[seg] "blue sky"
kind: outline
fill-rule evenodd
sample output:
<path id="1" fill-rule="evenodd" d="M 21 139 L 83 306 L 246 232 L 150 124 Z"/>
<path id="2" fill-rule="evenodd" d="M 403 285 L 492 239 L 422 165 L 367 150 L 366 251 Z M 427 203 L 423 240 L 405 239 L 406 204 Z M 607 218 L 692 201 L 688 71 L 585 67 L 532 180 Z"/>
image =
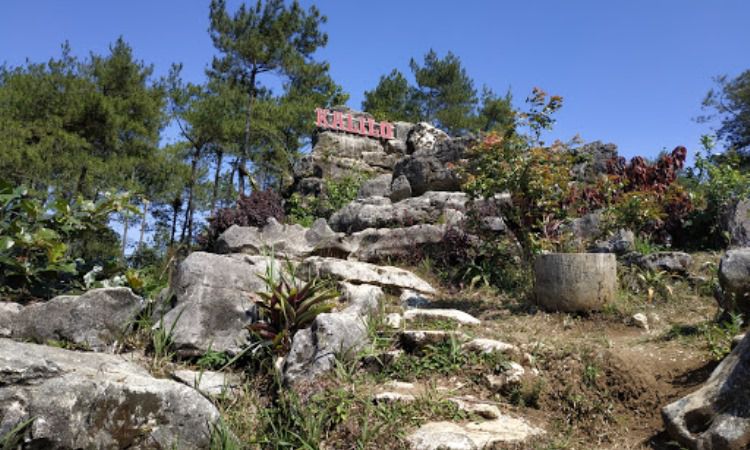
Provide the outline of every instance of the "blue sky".
<path id="1" fill-rule="evenodd" d="M 708 125 L 693 122 L 701 112 L 700 103 L 717 74 L 737 75 L 750 67 L 750 25 L 750 3 L 746 0 L 661 0 L 595 1 L 591 0 L 505 1 L 400 1 L 382 0 L 375 2 L 324 0 L 316 2 L 304 1 L 305 6 L 315 3 L 329 19 L 324 28 L 329 34 L 329 44 L 318 56 L 330 62 L 333 77 L 351 94 L 350 107 L 360 107 L 363 92 L 373 87 L 381 75 L 396 67 L 408 74 L 408 61 L 413 57 L 419 60 L 432 47 L 441 55 L 450 50 L 459 56 L 479 89 L 484 84 L 503 94 L 510 87 L 519 106 L 535 85 L 566 99 L 554 132 L 547 137 L 566 140 L 578 134 L 586 141 L 599 140 L 617 143 L 623 155 L 655 155 L 660 149 L 684 145 L 694 152 L 700 135 L 709 131 Z M 0 17 L 0 62 L 18 66 L 27 58 L 39 62 L 58 55 L 61 42 L 68 40 L 76 54 L 101 53 L 121 34 L 133 47 L 138 58 L 154 64 L 157 74 L 165 74 L 172 62 L 183 62 L 185 78 L 200 83 L 214 52 L 208 33 L 208 2 L 193 0 L 139 0 L 117 1 L 85 0 L 54 1 L 4 0 Z M 240 2 L 230 0 L 230 8 Z"/>

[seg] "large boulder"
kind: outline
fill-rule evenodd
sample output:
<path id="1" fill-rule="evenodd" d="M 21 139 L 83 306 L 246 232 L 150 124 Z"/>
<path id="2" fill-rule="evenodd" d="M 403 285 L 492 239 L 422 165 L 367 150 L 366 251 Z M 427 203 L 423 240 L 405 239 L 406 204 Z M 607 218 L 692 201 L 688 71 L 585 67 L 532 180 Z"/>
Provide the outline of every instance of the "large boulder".
<path id="1" fill-rule="evenodd" d="M 174 298 L 174 306 L 163 318 L 163 324 L 157 324 L 173 330 L 173 343 L 180 356 L 199 356 L 210 348 L 214 351 L 236 353 L 240 351 L 249 337 L 247 327 L 256 317 L 255 305 L 256 293 L 267 289 L 265 283 L 260 277 L 266 275 L 269 269 L 278 274 L 283 268 L 281 263 L 268 257 L 236 254 L 219 255 L 202 252 L 193 252 L 178 266 L 172 285 L 172 291 Z"/>
<path id="2" fill-rule="evenodd" d="M 359 189 L 357 196 L 359 199 L 377 196 L 380 197 L 390 197 L 391 193 L 392 174 L 391 173 L 380 175 L 372 179 L 365 181 Z"/>
<path id="3" fill-rule="evenodd" d="M 334 368 L 336 360 L 354 356 L 369 343 L 365 318 L 361 315 L 351 311 L 344 312 L 324 313 L 317 316 L 309 328 L 299 330 L 294 335 L 290 352 L 284 360 L 283 373 L 284 382 L 289 385 L 295 385 L 302 381 L 310 381 L 316 377 Z"/>
<path id="4" fill-rule="evenodd" d="M 745 337 L 737 347 L 721 363 L 702 387 L 696 391 L 664 407 L 662 411 L 662 416 L 669 434 L 684 447 L 693 450 L 738 450 L 750 448 L 750 338 Z"/>
<path id="5" fill-rule="evenodd" d="M 204 449 L 209 447 L 211 427 L 219 418 L 219 412 L 210 402 L 194 389 L 174 381 L 154 378 L 144 369 L 116 355 L 73 351 L 4 339 L 0 339 L 0 437 L 5 435 L 22 422 L 33 420 L 23 434 L 23 448 L 38 449 L 108 448 L 149 449 Z"/>
<path id="6" fill-rule="evenodd" d="M 392 290 L 401 290 L 406 289 L 429 294 L 434 294 L 435 290 L 431 285 L 411 272 L 400 268 L 389 266 L 380 266 L 364 262 L 348 261 L 333 258 L 317 257 L 308 258 L 302 262 L 298 268 L 298 274 L 302 277 L 321 277 L 358 284 L 369 284 Z"/>
<path id="7" fill-rule="evenodd" d="M 730 246 L 737 247 L 750 247 L 750 198 L 736 201 L 724 216 L 724 226 L 730 237 Z"/>
<path id="8" fill-rule="evenodd" d="M 334 254 L 346 257 L 352 250 L 347 243 L 343 234 L 333 232 L 324 219 L 318 219 L 309 229 L 297 224 L 281 224 L 271 218 L 263 228 L 251 227 L 245 227 L 234 225 L 221 234 L 217 241 L 217 252 L 222 253 L 243 253 L 253 255 L 261 255 L 266 254 L 285 259 L 299 259 L 314 254 Z"/>
<path id="9" fill-rule="evenodd" d="M 413 256 L 420 246 L 439 243 L 443 238 L 446 229 L 445 225 L 436 225 L 425 224 L 402 228 L 393 228 L 367 229 L 353 234 L 350 239 L 354 251 L 351 253 L 351 257 L 359 261 L 374 262 L 382 261 L 391 258 L 408 258 Z"/>
<path id="10" fill-rule="evenodd" d="M 8 307 L 16 310 L 9 312 L 8 323 L 4 326 L 0 318 L 0 336 L 3 336 L 43 343 L 50 341 L 59 341 L 96 351 L 109 351 L 115 343 L 120 342 L 144 307 L 144 300 L 135 294 L 128 288 L 104 288 L 91 290 L 79 296 L 69 295 L 58 296 L 48 301 L 36 303 L 23 307 Z M 3 328 L 10 332 L 3 333 Z"/>
<path id="11" fill-rule="evenodd" d="M 385 197 L 372 197 L 353 201 L 337 212 L 333 214 L 329 221 L 331 228 L 336 231 L 351 233 L 364 230 L 368 228 L 402 228 L 418 224 L 453 223 L 463 217 L 469 202 L 468 196 L 461 192 L 428 192 L 418 197 L 408 198 L 395 203 Z"/>
<path id="12" fill-rule="evenodd" d="M 721 307 L 726 311 L 743 313 L 746 318 L 750 318 L 750 247 L 730 250 L 721 258 L 718 274 L 720 288 L 717 292 L 717 299 Z"/>
<path id="13" fill-rule="evenodd" d="M 454 166 L 458 164 L 464 157 L 467 147 L 473 144 L 474 140 L 470 138 L 458 138 L 454 139 L 446 138 L 444 139 L 436 139 L 431 145 L 420 148 L 416 148 L 412 154 L 400 160 L 393 168 L 393 184 L 398 180 L 402 184 L 400 177 L 404 177 L 407 181 L 413 196 L 418 196 L 428 191 L 459 191 L 461 186 L 461 179 Z M 391 185 L 394 193 L 404 189 L 404 187 Z M 416 133 L 416 129 L 412 134 Z"/>
<path id="14" fill-rule="evenodd" d="M 640 256 L 635 259 L 635 264 L 645 270 L 660 271 L 682 275 L 687 275 L 693 258 L 687 253 L 674 251 L 661 251 L 645 255 Z"/>
<path id="15" fill-rule="evenodd" d="M 607 173 L 609 162 L 618 159 L 618 150 L 616 145 L 612 143 L 605 144 L 600 141 L 596 141 L 584 145 L 578 148 L 569 150 L 577 160 L 572 170 L 575 177 L 580 180 L 587 180 L 591 181 L 600 175 Z"/>
<path id="16" fill-rule="evenodd" d="M 411 153 L 421 150 L 431 151 L 438 144 L 451 138 L 443 131 L 426 122 L 421 122 L 412 126 L 408 133 L 407 144 L 408 152 Z M 399 130 L 397 126 L 396 130 L 398 135 Z"/>

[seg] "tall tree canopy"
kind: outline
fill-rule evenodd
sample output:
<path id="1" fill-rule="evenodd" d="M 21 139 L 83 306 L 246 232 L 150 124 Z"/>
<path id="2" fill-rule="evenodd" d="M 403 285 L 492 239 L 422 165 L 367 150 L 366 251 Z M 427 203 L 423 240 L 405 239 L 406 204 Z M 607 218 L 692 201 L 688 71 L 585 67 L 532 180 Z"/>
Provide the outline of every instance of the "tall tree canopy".
<path id="1" fill-rule="evenodd" d="M 287 6 L 283 0 L 257 1 L 254 6 L 241 5 L 233 14 L 228 13 L 225 0 L 212 0 L 210 7 L 210 36 L 220 54 L 213 60 L 209 76 L 216 81 L 227 84 L 244 95 L 244 130 L 234 167 L 239 177 L 239 191 L 244 192 L 245 163 L 249 160 L 254 164 L 255 171 L 265 184 L 278 180 L 288 168 L 291 158 L 290 152 L 296 153 L 305 134 L 311 131 L 310 124 L 300 118 L 309 116 L 313 101 L 320 105 L 328 105 L 346 100 L 340 87 L 328 77 L 328 64 L 314 60 L 314 51 L 327 44 L 327 35 L 319 29 L 326 20 L 314 5 L 306 11 L 295 1 Z M 284 95 L 276 96 L 268 84 L 263 84 L 261 78 L 265 75 L 272 75 L 283 85 Z M 290 129 L 289 123 L 296 125 Z"/>
<path id="2" fill-rule="evenodd" d="M 92 54 L 88 60 L 81 61 L 73 56 L 68 45 L 64 45 L 61 57 L 44 64 L 28 63 L 23 67 L 3 68 L 0 72 L 0 147 L 0 176 L 17 184 L 24 183 L 68 197 L 78 193 L 91 198 L 104 190 L 138 190 L 148 184 L 148 180 L 140 178 L 149 159 L 157 149 L 160 131 L 164 123 L 164 89 L 159 81 L 152 80 L 152 67 L 136 60 L 129 45 L 121 37 L 110 47 L 109 54 L 103 56 Z"/>
<path id="3" fill-rule="evenodd" d="M 713 110 L 721 121 L 721 125 L 717 132 L 719 138 L 725 140 L 731 149 L 750 157 L 750 70 L 746 70 L 734 79 L 730 79 L 726 76 L 717 77 L 717 89 L 712 89 L 707 95 L 703 103 L 706 108 Z M 714 116 L 704 118 L 709 119 Z"/>
<path id="4" fill-rule="evenodd" d="M 469 131 L 502 131 L 514 128 L 514 119 L 510 93 L 499 97 L 488 88 L 483 89 L 481 99 L 477 96 L 473 81 L 462 66 L 459 58 L 449 51 L 443 59 L 431 49 L 425 56 L 421 66 L 414 58 L 409 63 L 416 84 L 411 87 L 403 74 L 395 68 L 390 74 L 382 76 L 374 90 L 366 91 L 362 108 L 380 119 L 414 121 L 427 121 L 452 134 L 459 134 Z"/>

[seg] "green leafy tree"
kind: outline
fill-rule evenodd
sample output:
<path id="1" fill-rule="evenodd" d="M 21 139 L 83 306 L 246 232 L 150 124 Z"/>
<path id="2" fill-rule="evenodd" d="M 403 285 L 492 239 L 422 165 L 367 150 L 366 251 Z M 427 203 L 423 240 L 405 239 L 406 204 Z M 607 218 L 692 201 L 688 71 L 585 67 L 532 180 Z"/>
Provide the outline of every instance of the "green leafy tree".
<path id="1" fill-rule="evenodd" d="M 299 147 L 299 130 L 272 125 L 281 117 L 300 114 L 303 108 L 309 107 L 309 99 L 305 99 L 306 95 L 328 97 L 321 105 L 340 98 L 341 90 L 327 78 L 328 64 L 313 60 L 314 52 L 327 43 L 327 35 L 319 29 L 326 20 L 314 5 L 305 11 L 296 0 L 289 6 L 282 0 L 259 1 L 253 6 L 242 5 L 231 15 L 227 10 L 225 0 L 212 0 L 210 7 L 210 36 L 220 55 L 214 58 L 209 75 L 214 79 L 228 84 L 244 93 L 244 126 L 241 143 L 233 169 L 238 175 L 238 186 L 241 194 L 245 189 L 244 179 L 249 173 L 245 166 L 248 160 L 253 162 L 265 178 L 271 178 L 269 166 L 285 166 L 288 146 Z M 262 77 L 273 76 L 284 85 L 285 95 L 281 98 L 274 96 L 270 88 L 262 84 Z M 310 112 L 307 108 L 303 117 L 309 117 Z M 302 119 L 298 118 L 292 124 L 299 124 Z M 310 129 L 308 124 L 303 129 Z"/>
<path id="2" fill-rule="evenodd" d="M 726 76 L 721 76 L 716 79 L 717 89 L 710 90 L 703 102 L 704 108 L 711 110 L 715 113 L 700 118 L 701 122 L 717 118 L 721 121 L 721 125 L 717 132 L 717 136 L 727 142 L 730 148 L 743 154 L 746 158 L 750 159 L 750 70 L 746 70 L 734 79 L 730 79 Z"/>
<path id="3" fill-rule="evenodd" d="M 456 134 L 473 128 L 473 116 L 477 103 L 477 96 L 473 82 L 462 66 L 459 58 L 449 51 L 444 58 L 440 59 L 435 51 L 430 50 L 425 56 L 421 66 L 413 59 L 409 62 L 417 84 L 415 98 L 420 107 L 420 116 L 425 120 L 433 121 L 436 125 L 452 134 Z"/>
<path id="4" fill-rule="evenodd" d="M 506 133 L 514 130 L 516 125 L 515 114 L 512 105 L 512 96 L 509 90 L 503 97 L 496 95 L 490 88 L 484 87 L 482 94 L 481 105 L 478 112 L 476 128 L 481 131 L 486 132 L 494 131 L 500 133 Z"/>
<path id="5" fill-rule="evenodd" d="M 416 122 L 420 120 L 419 111 L 419 106 L 414 97 L 415 93 L 414 89 L 410 87 L 407 80 L 401 72 L 395 69 L 390 74 L 381 76 L 377 86 L 371 91 L 367 91 L 363 94 L 365 98 L 362 104 L 363 110 L 373 115 L 379 120 L 402 121 Z"/>

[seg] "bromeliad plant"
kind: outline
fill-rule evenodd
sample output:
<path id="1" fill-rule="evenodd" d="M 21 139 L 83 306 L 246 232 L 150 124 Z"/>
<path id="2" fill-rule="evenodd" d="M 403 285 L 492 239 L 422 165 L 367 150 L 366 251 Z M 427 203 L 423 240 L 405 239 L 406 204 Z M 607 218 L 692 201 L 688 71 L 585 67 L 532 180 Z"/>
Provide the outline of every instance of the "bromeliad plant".
<path id="1" fill-rule="evenodd" d="M 249 327 L 250 331 L 261 339 L 262 345 L 267 347 L 276 355 L 286 354 L 290 350 L 292 337 L 296 331 L 308 327 L 318 315 L 330 311 L 333 305 L 328 302 L 339 296 L 338 292 L 330 287 L 324 282 L 316 278 L 303 284 L 298 283 L 294 275 L 286 275 L 281 273 L 277 279 L 270 274 L 262 278 L 268 287 L 268 292 L 258 292 L 259 299 L 255 303 L 259 312 L 260 320 Z"/>

